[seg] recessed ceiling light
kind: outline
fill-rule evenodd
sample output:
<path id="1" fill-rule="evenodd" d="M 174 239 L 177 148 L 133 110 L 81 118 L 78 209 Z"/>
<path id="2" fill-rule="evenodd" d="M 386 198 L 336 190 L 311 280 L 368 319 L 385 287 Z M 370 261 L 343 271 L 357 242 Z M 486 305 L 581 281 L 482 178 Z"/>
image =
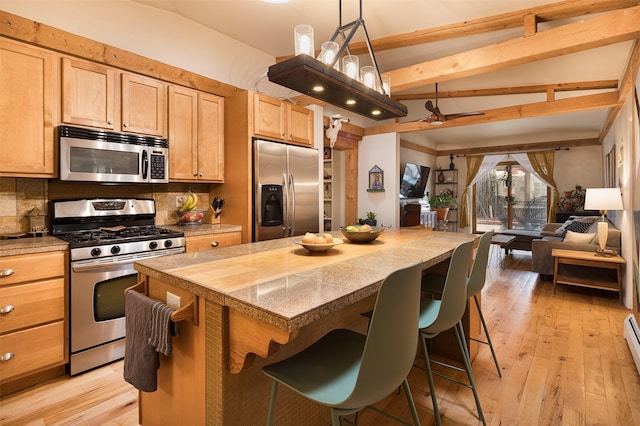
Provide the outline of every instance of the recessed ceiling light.
<path id="1" fill-rule="evenodd" d="M 317 85 L 313 86 L 312 90 L 315 92 L 320 92 L 324 91 L 324 87 L 320 85 Z"/>
<path id="2" fill-rule="evenodd" d="M 370 113 L 375 116 L 382 114 L 381 113 L 381 111 L 377 109 L 375 110 L 374 110 Z"/>
<path id="3" fill-rule="evenodd" d="M 347 105 L 354 105 L 356 104 L 356 100 L 354 99 L 348 99 L 346 102 Z"/>

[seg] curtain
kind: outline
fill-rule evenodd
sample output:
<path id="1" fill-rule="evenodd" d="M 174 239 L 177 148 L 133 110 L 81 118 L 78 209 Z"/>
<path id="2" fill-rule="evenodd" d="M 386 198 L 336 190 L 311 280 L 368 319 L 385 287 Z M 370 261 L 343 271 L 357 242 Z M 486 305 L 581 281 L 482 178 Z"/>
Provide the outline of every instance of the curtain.
<path id="1" fill-rule="evenodd" d="M 484 156 L 466 156 L 467 168 L 467 175 L 465 188 L 461 198 L 460 215 L 460 228 L 464 228 L 470 226 L 469 201 L 469 189 L 480 179 L 489 172 L 501 161 L 507 156 L 505 155 L 488 155 Z"/>
<path id="2" fill-rule="evenodd" d="M 551 194 L 551 200 L 549 200 L 549 209 L 547 219 L 549 221 L 554 221 L 555 216 L 557 209 L 557 203 L 559 199 L 559 193 L 553 176 L 554 174 L 554 168 L 555 150 L 550 150 L 548 151 L 543 151 L 531 152 L 526 154 L 527 162 L 530 166 L 531 170 L 526 169 L 531 173 L 533 172 L 536 176 L 546 183 L 552 189 Z M 524 168 L 524 165 L 519 157 L 517 160 Z"/>

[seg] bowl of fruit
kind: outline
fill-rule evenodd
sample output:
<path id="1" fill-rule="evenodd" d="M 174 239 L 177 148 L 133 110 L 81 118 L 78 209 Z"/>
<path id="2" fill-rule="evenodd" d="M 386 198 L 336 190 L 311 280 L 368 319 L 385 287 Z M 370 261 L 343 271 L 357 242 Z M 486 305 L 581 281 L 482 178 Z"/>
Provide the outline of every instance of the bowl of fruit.
<path id="1" fill-rule="evenodd" d="M 344 243 L 340 238 L 335 238 L 330 234 L 326 233 L 319 235 L 307 232 L 300 240 L 294 239 L 293 242 L 299 245 L 312 252 L 323 252 L 327 251 L 335 246 Z"/>
<path id="2" fill-rule="evenodd" d="M 201 223 L 205 212 L 201 210 L 196 209 L 199 200 L 197 194 L 190 192 L 184 196 L 184 200 L 177 212 L 178 223 L 181 225 L 193 225 Z"/>
<path id="3" fill-rule="evenodd" d="M 204 216 L 204 211 L 194 209 L 186 212 L 178 212 L 178 223 L 181 225 L 192 225 L 201 224 Z"/>
<path id="4" fill-rule="evenodd" d="M 381 227 L 371 226 L 367 224 L 358 224 L 341 228 L 342 233 L 350 242 L 355 243 L 368 243 L 373 241 L 383 232 L 384 228 Z"/>

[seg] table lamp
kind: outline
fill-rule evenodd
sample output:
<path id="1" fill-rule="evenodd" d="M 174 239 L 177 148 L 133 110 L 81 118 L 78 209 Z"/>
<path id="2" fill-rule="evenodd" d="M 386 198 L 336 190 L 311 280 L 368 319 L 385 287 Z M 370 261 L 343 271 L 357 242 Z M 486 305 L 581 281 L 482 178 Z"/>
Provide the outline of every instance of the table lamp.
<path id="1" fill-rule="evenodd" d="M 608 224 L 605 220 L 605 215 L 607 210 L 623 210 L 623 205 L 619 188 L 587 188 L 586 192 L 584 210 L 601 210 L 602 221 L 598 223 L 598 237 L 600 248 L 599 252 L 603 253 L 606 246 L 608 235 Z"/>

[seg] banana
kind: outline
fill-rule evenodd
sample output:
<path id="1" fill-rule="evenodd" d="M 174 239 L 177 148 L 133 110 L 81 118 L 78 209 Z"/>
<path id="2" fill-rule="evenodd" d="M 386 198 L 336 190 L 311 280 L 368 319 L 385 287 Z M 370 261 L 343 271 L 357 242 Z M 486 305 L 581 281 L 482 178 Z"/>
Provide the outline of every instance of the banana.
<path id="1" fill-rule="evenodd" d="M 181 212 L 187 212 L 193 209 L 197 206 L 198 202 L 198 197 L 195 193 L 189 192 L 185 200 L 179 210 Z"/>
<path id="2" fill-rule="evenodd" d="M 195 209 L 193 208 L 197 207 L 199 199 L 198 198 L 197 194 L 193 193 L 190 193 L 190 194 L 192 197 L 192 203 L 190 207 L 190 210 Z"/>

